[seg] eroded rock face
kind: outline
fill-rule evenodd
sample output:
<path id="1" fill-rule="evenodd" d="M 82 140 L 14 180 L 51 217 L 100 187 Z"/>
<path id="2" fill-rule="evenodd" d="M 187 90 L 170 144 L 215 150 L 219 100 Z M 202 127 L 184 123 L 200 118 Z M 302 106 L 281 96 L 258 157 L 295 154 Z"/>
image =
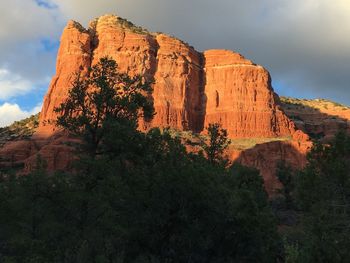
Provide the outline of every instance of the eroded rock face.
<path id="1" fill-rule="evenodd" d="M 75 73 L 81 70 L 86 70 L 90 67 L 92 51 L 91 46 L 91 36 L 88 31 L 84 29 L 81 25 L 73 21 L 69 21 L 63 32 L 61 39 L 61 44 L 58 52 L 56 68 L 56 74 L 51 81 L 48 91 L 44 99 L 44 102 L 40 116 L 39 123 L 39 128 L 35 136 L 49 137 L 57 130 L 51 122 L 57 120 L 57 113 L 53 110 L 60 105 L 67 97 L 72 81 L 75 77 Z"/>
<path id="2" fill-rule="evenodd" d="M 291 135 L 295 131 L 294 125 L 282 112 L 276 102 L 277 95 L 273 92 L 269 73 L 262 67 L 254 64 L 239 54 L 231 51 L 219 50 L 212 50 L 201 53 L 179 40 L 164 34 L 152 34 L 128 24 L 123 20 L 115 16 L 107 15 L 91 22 L 88 31 L 76 22 L 69 22 L 63 33 L 57 61 L 57 72 L 50 85 L 49 91 L 45 98 L 43 109 L 41 114 L 38 134 L 51 134 L 56 128 L 48 122 L 55 120 L 57 116 L 52 109 L 59 106 L 67 95 L 74 73 L 81 69 L 85 70 L 105 56 L 111 57 L 117 61 L 120 71 L 131 75 L 142 74 L 149 80 L 154 81 L 153 98 L 156 114 L 151 123 L 140 122 L 140 128 L 145 129 L 156 126 L 177 128 L 183 130 L 192 130 L 200 133 L 209 123 L 220 122 L 224 128 L 228 130 L 230 137 L 270 137 Z"/>
<path id="3" fill-rule="evenodd" d="M 286 136 L 293 134 L 295 131 L 294 124 L 284 115 L 276 101 L 277 96 L 273 91 L 271 85 L 271 79 L 267 70 L 260 66 L 254 64 L 240 55 L 231 51 L 217 50 L 204 51 L 206 80 L 205 91 L 206 100 L 205 127 L 210 123 L 220 122 L 228 132 L 231 138 L 267 137 Z"/>
<path id="4" fill-rule="evenodd" d="M 152 122 L 152 126 L 168 126 L 179 129 L 184 130 L 188 129 L 199 132 L 202 128 L 203 116 L 202 94 L 203 86 L 203 78 L 202 55 L 181 41 L 165 35 L 161 34 L 156 36 L 156 40 L 159 46 L 157 57 L 157 63 L 155 75 L 155 82 L 153 96 L 156 115 Z"/>
<path id="5" fill-rule="evenodd" d="M 82 70 L 82 75 L 102 57 L 109 56 L 117 61 L 120 71 L 131 75 L 142 74 L 147 79 L 154 82 L 153 98 L 156 115 L 151 122 L 140 121 L 140 129 L 146 130 L 151 127 L 170 127 L 182 130 L 190 130 L 201 133 L 209 123 L 220 122 L 223 128 L 228 130 L 230 138 L 290 137 L 291 144 L 296 143 L 293 137 L 296 130 L 294 124 L 280 109 L 278 96 L 274 92 L 271 86 L 271 79 L 267 70 L 233 51 L 219 50 L 212 50 L 202 53 L 197 51 L 184 42 L 164 34 L 153 34 L 141 29 L 118 17 L 107 15 L 92 21 L 88 30 L 76 22 L 70 21 L 64 30 L 58 55 L 56 73 L 52 80 L 41 111 L 39 128 L 30 142 L 36 146 L 29 151 L 18 152 L 16 162 L 23 162 L 28 172 L 34 167 L 35 154 L 39 153 L 46 159 L 50 170 L 69 169 L 69 162 L 73 157 L 71 149 L 64 145 L 64 141 L 68 139 L 53 125 L 58 115 L 54 111 L 67 97 L 75 72 Z M 289 149 L 281 150 L 276 146 L 262 146 L 246 154 L 241 152 L 233 158 L 261 170 L 266 180 L 273 177 L 270 167 L 265 167 L 254 161 L 255 154 L 265 154 L 267 161 L 271 155 L 273 160 L 288 157 L 292 163 L 299 164 L 302 157 L 284 154 Z M 14 146 L 6 146 L 5 154 L 10 154 L 8 149 L 19 150 Z M 0 149 L 0 157 L 5 151 Z"/>

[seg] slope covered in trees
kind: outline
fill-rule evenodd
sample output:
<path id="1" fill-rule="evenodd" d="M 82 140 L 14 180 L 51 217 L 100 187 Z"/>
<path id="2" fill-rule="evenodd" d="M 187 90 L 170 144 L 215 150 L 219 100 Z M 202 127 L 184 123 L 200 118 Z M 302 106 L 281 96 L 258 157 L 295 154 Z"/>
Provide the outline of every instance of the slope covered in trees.
<path id="1" fill-rule="evenodd" d="M 82 140 L 75 145 L 79 157 L 75 164 L 75 171 L 71 173 L 57 173 L 49 175 L 45 171 L 45 163 L 38 157 L 36 171 L 26 176 L 16 176 L 10 173 L 1 175 L 0 188 L 0 260 L 4 262 L 219 262 L 252 261 L 258 258 L 263 262 L 270 262 L 277 257 L 279 241 L 276 225 L 263 186 L 263 181 L 257 171 L 241 167 L 226 168 L 220 160 L 220 149 L 226 145 L 225 133 L 219 129 L 219 139 L 215 134 L 207 149 L 216 149 L 214 155 L 209 155 L 214 151 L 208 151 L 209 160 L 202 154 L 189 154 L 178 138 L 172 138 L 166 130 L 161 132 L 157 127 L 144 134 L 136 129 L 139 114 L 152 113 L 152 108 L 143 92 L 148 90 L 147 84 L 137 77 L 130 79 L 117 72 L 115 61 L 103 59 L 89 73 L 88 83 L 80 82 L 79 75 L 75 82 L 77 88 L 72 89 L 67 100 L 56 110 L 65 112 L 57 123 Z M 86 103 L 89 98 L 88 109 Z"/>
<path id="2" fill-rule="evenodd" d="M 151 90 L 149 84 L 140 76 L 129 77 L 118 72 L 115 61 L 104 58 L 87 72 L 84 79 L 78 73 L 68 97 L 55 111 L 62 112 L 56 123 L 77 139 L 72 144 L 78 157 L 71 172 L 47 173 L 45 163 L 38 154 L 36 169 L 26 176 L 19 176 L 13 171 L 2 172 L 0 178 L 0 262 L 345 262 L 349 257 L 348 246 L 350 179 L 349 169 L 350 147 L 350 138 L 341 133 L 328 145 L 317 144 L 309 154 L 308 164 L 304 170 L 293 175 L 284 164 L 280 164 L 278 174 L 284 188 L 282 192 L 286 208 L 297 212 L 300 220 L 291 227 L 289 233 L 281 229 L 277 232 L 277 221 L 272 208 L 275 200 L 269 201 L 265 192 L 262 178 L 257 171 L 238 165 L 228 167 L 222 152 L 229 144 L 226 131 L 217 124 L 208 125 L 208 140 L 202 142 L 204 151 L 188 154 L 181 138 L 172 136 L 170 130 L 154 128 L 145 133 L 137 129 L 139 117 L 152 118 L 153 107 L 148 95 Z"/>

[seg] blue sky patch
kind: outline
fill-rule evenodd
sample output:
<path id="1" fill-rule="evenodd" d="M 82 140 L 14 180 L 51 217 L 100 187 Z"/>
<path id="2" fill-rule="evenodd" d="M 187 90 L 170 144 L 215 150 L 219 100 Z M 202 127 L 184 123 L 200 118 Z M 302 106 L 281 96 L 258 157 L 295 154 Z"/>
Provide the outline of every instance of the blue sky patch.
<path id="1" fill-rule="evenodd" d="M 34 0 L 38 6 L 48 9 L 56 9 L 58 6 L 50 1 L 48 0 Z"/>
<path id="2" fill-rule="evenodd" d="M 7 102 L 11 104 L 18 104 L 22 110 L 26 111 L 30 111 L 35 107 L 42 103 L 43 101 L 44 95 L 46 94 L 49 84 L 49 83 L 46 85 L 44 85 L 37 89 L 36 89 L 29 94 L 17 96 L 7 100 L 6 101 Z M 5 101 L 0 101 L 0 105 L 4 103 Z"/>
<path id="3" fill-rule="evenodd" d="M 40 41 L 41 45 L 44 50 L 44 51 L 49 52 L 56 52 L 58 50 L 60 42 L 57 40 L 45 38 L 46 39 L 41 39 Z"/>

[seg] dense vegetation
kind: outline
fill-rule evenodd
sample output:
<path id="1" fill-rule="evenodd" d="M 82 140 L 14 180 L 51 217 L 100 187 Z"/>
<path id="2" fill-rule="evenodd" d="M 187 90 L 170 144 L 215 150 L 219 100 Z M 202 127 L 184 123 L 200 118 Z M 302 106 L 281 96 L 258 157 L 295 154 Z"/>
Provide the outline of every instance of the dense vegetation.
<path id="1" fill-rule="evenodd" d="M 180 138 L 172 136 L 170 130 L 156 128 L 144 133 L 136 129 L 139 118 L 152 118 L 153 108 L 148 96 L 151 91 L 150 85 L 140 76 L 131 77 L 118 73 L 116 62 L 105 57 L 89 71 L 89 78 L 82 78 L 78 73 L 68 98 L 57 110 L 62 113 L 56 124 L 82 139 L 76 148 L 78 158 L 71 172 L 48 174 L 45 169 L 45 163 L 38 155 L 37 170 L 26 176 L 18 176 L 10 172 L 0 176 L 0 262 L 283 262 L 345 262 L 349 255 L 348 248 L 350 182 L 349 175 L 350 138 L 340 134 L 333 143 L 327 146 L 317 145 L 310 154 L 308 166 L 299 174 L 293 176 L 287 165 L 280 163 L 278 175 L 284 187 L 281 192 L 286 209 L 296 211 L 302 220 L 293 226 L 293 234 L 278 234 L 277 223 L 263 185 L 263 180 L 257 171 L 237 165 L 228 168 L 222 151 L 229 145 L 226 132 L 217 123 L 208 126 L 208 140 L 202 142 L 203 151 L 188 153 Z"/>
<path id="2" fill-rule="evenodd" d="M 48 175 L 45 171 L 45 163 L 38 157 L 38 170 L 27 176 L 2 175 L 0 187 L 0 261 L 5 262 L 219 262 L 254 261 L 257 257 L 262 262 L 272 262 L 278 254 L 279 239 L 273 215 L 268 203 L 262 180 L 257 171 L 241 167 L 224 168 L 225 160 L 219 156 L 228 143 L 225 132 L 217 125 L 210 126 L 211 139 L 204 153 L 196 154 L 187 153 L 179 138 L 172 138 L 167 130 L 153 129 L 146 133 L 136 130 L 139 117 L 151 118 L 154 110 L 146 96 L 151 91 L 149 84 L 139 76 L 132 78 L 117 72 L 115 61 L 103 59 L 91 70 L 89 79 L 82 79 L 78 74 L 67 100 L 57 110 L 63 113 L 56 123 L 67 129 L 71 134 L 83 138 L 81 144 L 77 145 L 77 153 L 80 157 L 76 163 L 74 172 Z"/>
<path id="3" fill-rule="evenodd" d="M 283 185 L 282 194 L 284 201 L 283 209 L 280 208 L 278 212 L 285 211 L 289 216 L 289 221 L 293 221 L 293 217 L 297 217 L 294 223 L 285 223 L 284 228 L 280 233 L 285 239 L 286 262 L 349 262 L 350 254 L 349 248 L 350 244 L 350 166 L 350 137 L 344 133 L 340 132 L 330 144 L 324 144 L 316 143 L 311 151 L 308 155 L 308 164 L 302 171 L 294 172 L 289 167 L 282 163 L 279 167 L 278 175 Z"/>

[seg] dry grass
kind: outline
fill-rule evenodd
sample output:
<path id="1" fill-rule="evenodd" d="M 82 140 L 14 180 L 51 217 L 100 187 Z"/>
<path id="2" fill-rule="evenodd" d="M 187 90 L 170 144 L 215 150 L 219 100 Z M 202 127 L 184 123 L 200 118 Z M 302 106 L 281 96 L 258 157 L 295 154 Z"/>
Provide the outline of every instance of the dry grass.
<path id="1" fill-rule="evenodd" d="M 229 147 L 230 149 L 235 150 L 246 150 L 252 148 L 258 144 L 261 144 L 276 141 L 290 141 L 292 137 L 288 136 L 286 137 L 282 137 L 262 138 L 243 138 L 231 139 L 231 143 Z"/>
<path id="2" fill-rule="evenodd" d="M 288 97 L 282 97 L 284 96 L 280 97 L 282 105 L 287 109 L 296 108 L 300 109 L 301 108 L 313 108 L 317 110 L 330 110 L 341 111 L 350 110 L 350 107 L 347 106 L 339 103 L 324 99 L 300 99 Z"/>
<path id="3" fill-rule="evenodd" d="M 287 137 L 282 137 L 260 138 L 241 138 L 231 139 L 231 143 L 229 146 L 229 150 L 240 150 L 238 151 L 246 150 L 252 148 L 258 144 L 261 144 L 276 141 L 290 141 L 291 137 L 289 136 L 285 136 Z M 200 147 L 202 141 L 206 141 L 208 140 L 208 136 L 200 134 L 194 133 L 191 131 L 181 131 L 174 129 L 170 129 L 169 131 L 171 136 L 181 138 L 182 142 L 195 147 Z"/>
<path id="4" fill-rule="evenodd" d="M 7 142 L 12 140 L 19 139 L 26 139 L 32 136 L 39 124 L 39 114 L 37 114 L 29 117 L 20 121 L 15 122 L 9 126 L 8 127 L 0 128 L 0 146 L 1 146 Z"/>

